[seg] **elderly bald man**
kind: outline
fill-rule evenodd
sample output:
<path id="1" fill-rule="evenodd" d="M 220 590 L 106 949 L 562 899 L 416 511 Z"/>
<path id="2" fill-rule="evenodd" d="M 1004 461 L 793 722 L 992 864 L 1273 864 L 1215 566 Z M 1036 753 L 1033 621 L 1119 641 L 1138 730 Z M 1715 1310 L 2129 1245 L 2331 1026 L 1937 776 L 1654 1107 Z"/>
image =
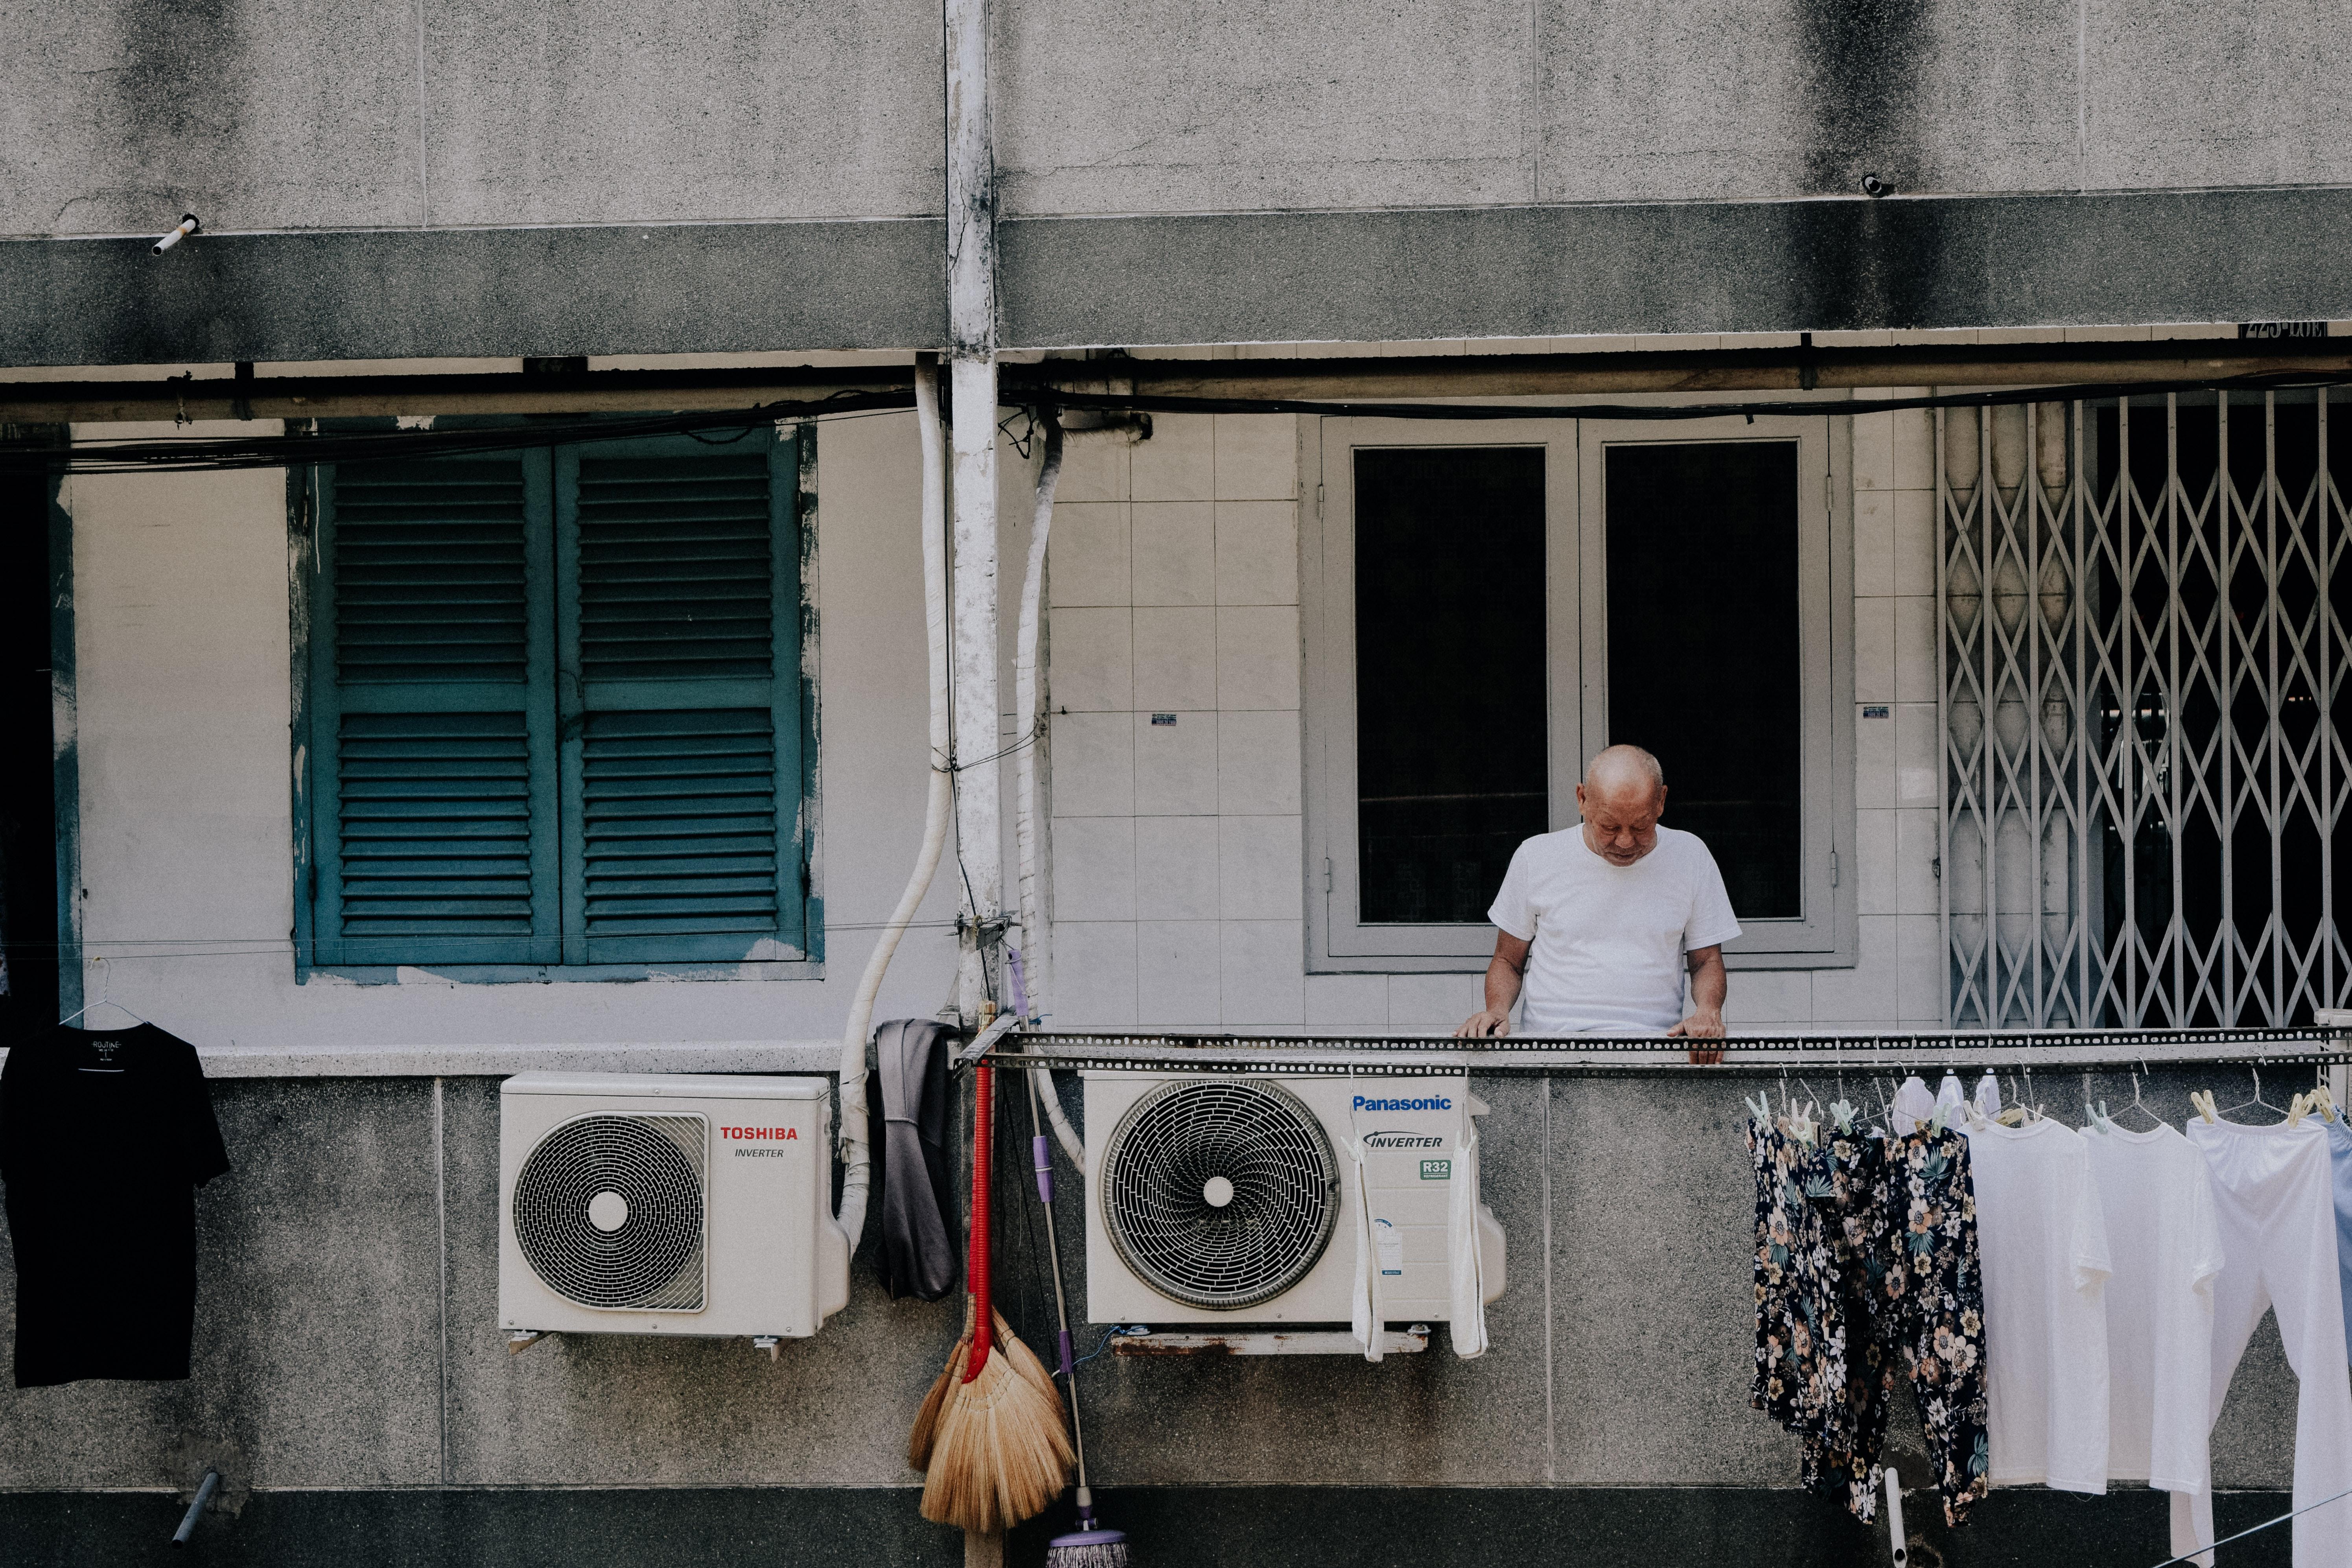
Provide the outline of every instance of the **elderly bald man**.
<path id="1" fill-rule="evenodd" d="M 1661 826 L 1668 792 L 1657 759 L 1641 747 L 1616 744 L 1599 753 L 1575 793 L 1582 821 L 1575 827 L 1527 839 L 1517 850 L 1488 916 L 1499 931 L 1485 982 L 1485 1007 L 1455 1030 L 1457 1037 L 1508 1035 L 1510 1006 L 1525 993 L 1523 1028 L 1530 1034 L 1648 1034 L 1719 1039 L 1727 981 L 1720 946 L 1740 933 L 1719 869 L 1697 837 Z M 1720 1051 L 1693 1050 L 1692 1061 L 1719 1062 Z M 1684 1010 L 1685 972 L 1689 977 L 1689 1011 Z"/>

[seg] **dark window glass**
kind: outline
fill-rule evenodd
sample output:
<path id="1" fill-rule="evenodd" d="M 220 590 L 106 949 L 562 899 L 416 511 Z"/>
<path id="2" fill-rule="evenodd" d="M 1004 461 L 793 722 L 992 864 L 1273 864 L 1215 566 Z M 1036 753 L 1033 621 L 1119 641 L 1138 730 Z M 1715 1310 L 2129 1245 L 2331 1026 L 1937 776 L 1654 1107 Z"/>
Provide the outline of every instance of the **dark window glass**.
<path id="1" fill-rule="evenodd" d="M 1721 868 L 1735 910 L 1743 920 L 1802 918 L 1801 759 L 1797 446 L 1789 442 L 1611 445 L 1606 453 L 1609 740 L 1643 745 L 1659 757 L 1671 792 L 1665 822 L 1704 839 Z"/>
<path id="2" fill-rule="evenodd" d="M 1369 449 L 1355 453 L 1360 919 L 1367 923 L 1482 923 L 1517 843 L 1547 830 L 1544 454 L 1538 448 Z"/>

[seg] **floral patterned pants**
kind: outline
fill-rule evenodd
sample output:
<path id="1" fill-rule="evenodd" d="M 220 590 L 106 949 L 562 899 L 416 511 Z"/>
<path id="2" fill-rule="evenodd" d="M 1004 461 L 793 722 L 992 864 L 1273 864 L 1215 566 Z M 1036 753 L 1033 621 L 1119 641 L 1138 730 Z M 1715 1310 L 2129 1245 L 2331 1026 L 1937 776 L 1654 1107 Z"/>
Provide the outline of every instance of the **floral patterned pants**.
<path id="1" fill-rule="evenodd" d="M 1749 1127 L 1758 1199 L 1757 1372 L 1751 1402 L 1803 1438 L 1803 1483 L 1817 1492 L 1842 1491 L 1848 1509 L 1865 1521 L 1875 1517 L 1882 1449 L 1898 1364 L 1912 1384 L 1948 1523 L 1957 1526 L 1989 1488 L 1981 1284 L 1966 1136 L 1955 1131 L 1895 1138 L 1824 1135 L 1819 1145 L 1806 1145 L 1776 1128 Z"/>

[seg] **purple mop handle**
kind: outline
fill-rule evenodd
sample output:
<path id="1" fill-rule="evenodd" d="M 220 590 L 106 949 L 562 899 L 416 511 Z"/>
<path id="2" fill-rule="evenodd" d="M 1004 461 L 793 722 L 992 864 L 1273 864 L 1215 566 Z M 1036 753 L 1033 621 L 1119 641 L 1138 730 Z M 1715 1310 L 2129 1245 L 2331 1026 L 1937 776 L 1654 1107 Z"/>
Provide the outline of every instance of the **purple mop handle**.
<path id="1" fill-rule="evenodd" d="M 1025 970 L 1019 949 L 1008 947 L 1005 952 L 1011 998 L 1015 1015 L 1025 1022 L 1030 1016 L 1025 984 Z"/>
<path id="2" fill-rule="evenodd" d="M 1053 1201 L 1053 1182 L 1047 1137 L 1041 1134 L 1033 1138 L 1033 1148 L 1037 1188 L 1041 1201 L 1049 1206 Z"/>

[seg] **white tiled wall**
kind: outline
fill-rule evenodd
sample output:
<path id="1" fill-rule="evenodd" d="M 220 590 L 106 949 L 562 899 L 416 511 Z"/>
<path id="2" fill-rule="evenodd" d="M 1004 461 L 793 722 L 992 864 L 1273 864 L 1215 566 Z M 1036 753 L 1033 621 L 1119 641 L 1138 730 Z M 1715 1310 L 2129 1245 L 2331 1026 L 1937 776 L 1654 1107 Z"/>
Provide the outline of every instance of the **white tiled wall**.
<path id="1" fill-rule="evenodd" d="M 1074 440 L 1059 490 L 1052 550 L 1050 663 L 1055 1019 L 1067 1025 L 1450 1026 L 1480 1005 L 1477 974 L 1307 975 L 1304 955 L 1296 422 L 1289 416 L 1160 416 L 1149 441 L 1091 435 Z M 1736 972 L 1727 1014 L 1742 1024 L 1937 1025 L 1944 1020 L 1943 963 L 1937 909 L 1937 796 L 1932 415 L 1858 415 L 1854 421 L 1856 841 L 1850 858 L 1857 887 L 1862 962 L 1845 970 Z"/>

